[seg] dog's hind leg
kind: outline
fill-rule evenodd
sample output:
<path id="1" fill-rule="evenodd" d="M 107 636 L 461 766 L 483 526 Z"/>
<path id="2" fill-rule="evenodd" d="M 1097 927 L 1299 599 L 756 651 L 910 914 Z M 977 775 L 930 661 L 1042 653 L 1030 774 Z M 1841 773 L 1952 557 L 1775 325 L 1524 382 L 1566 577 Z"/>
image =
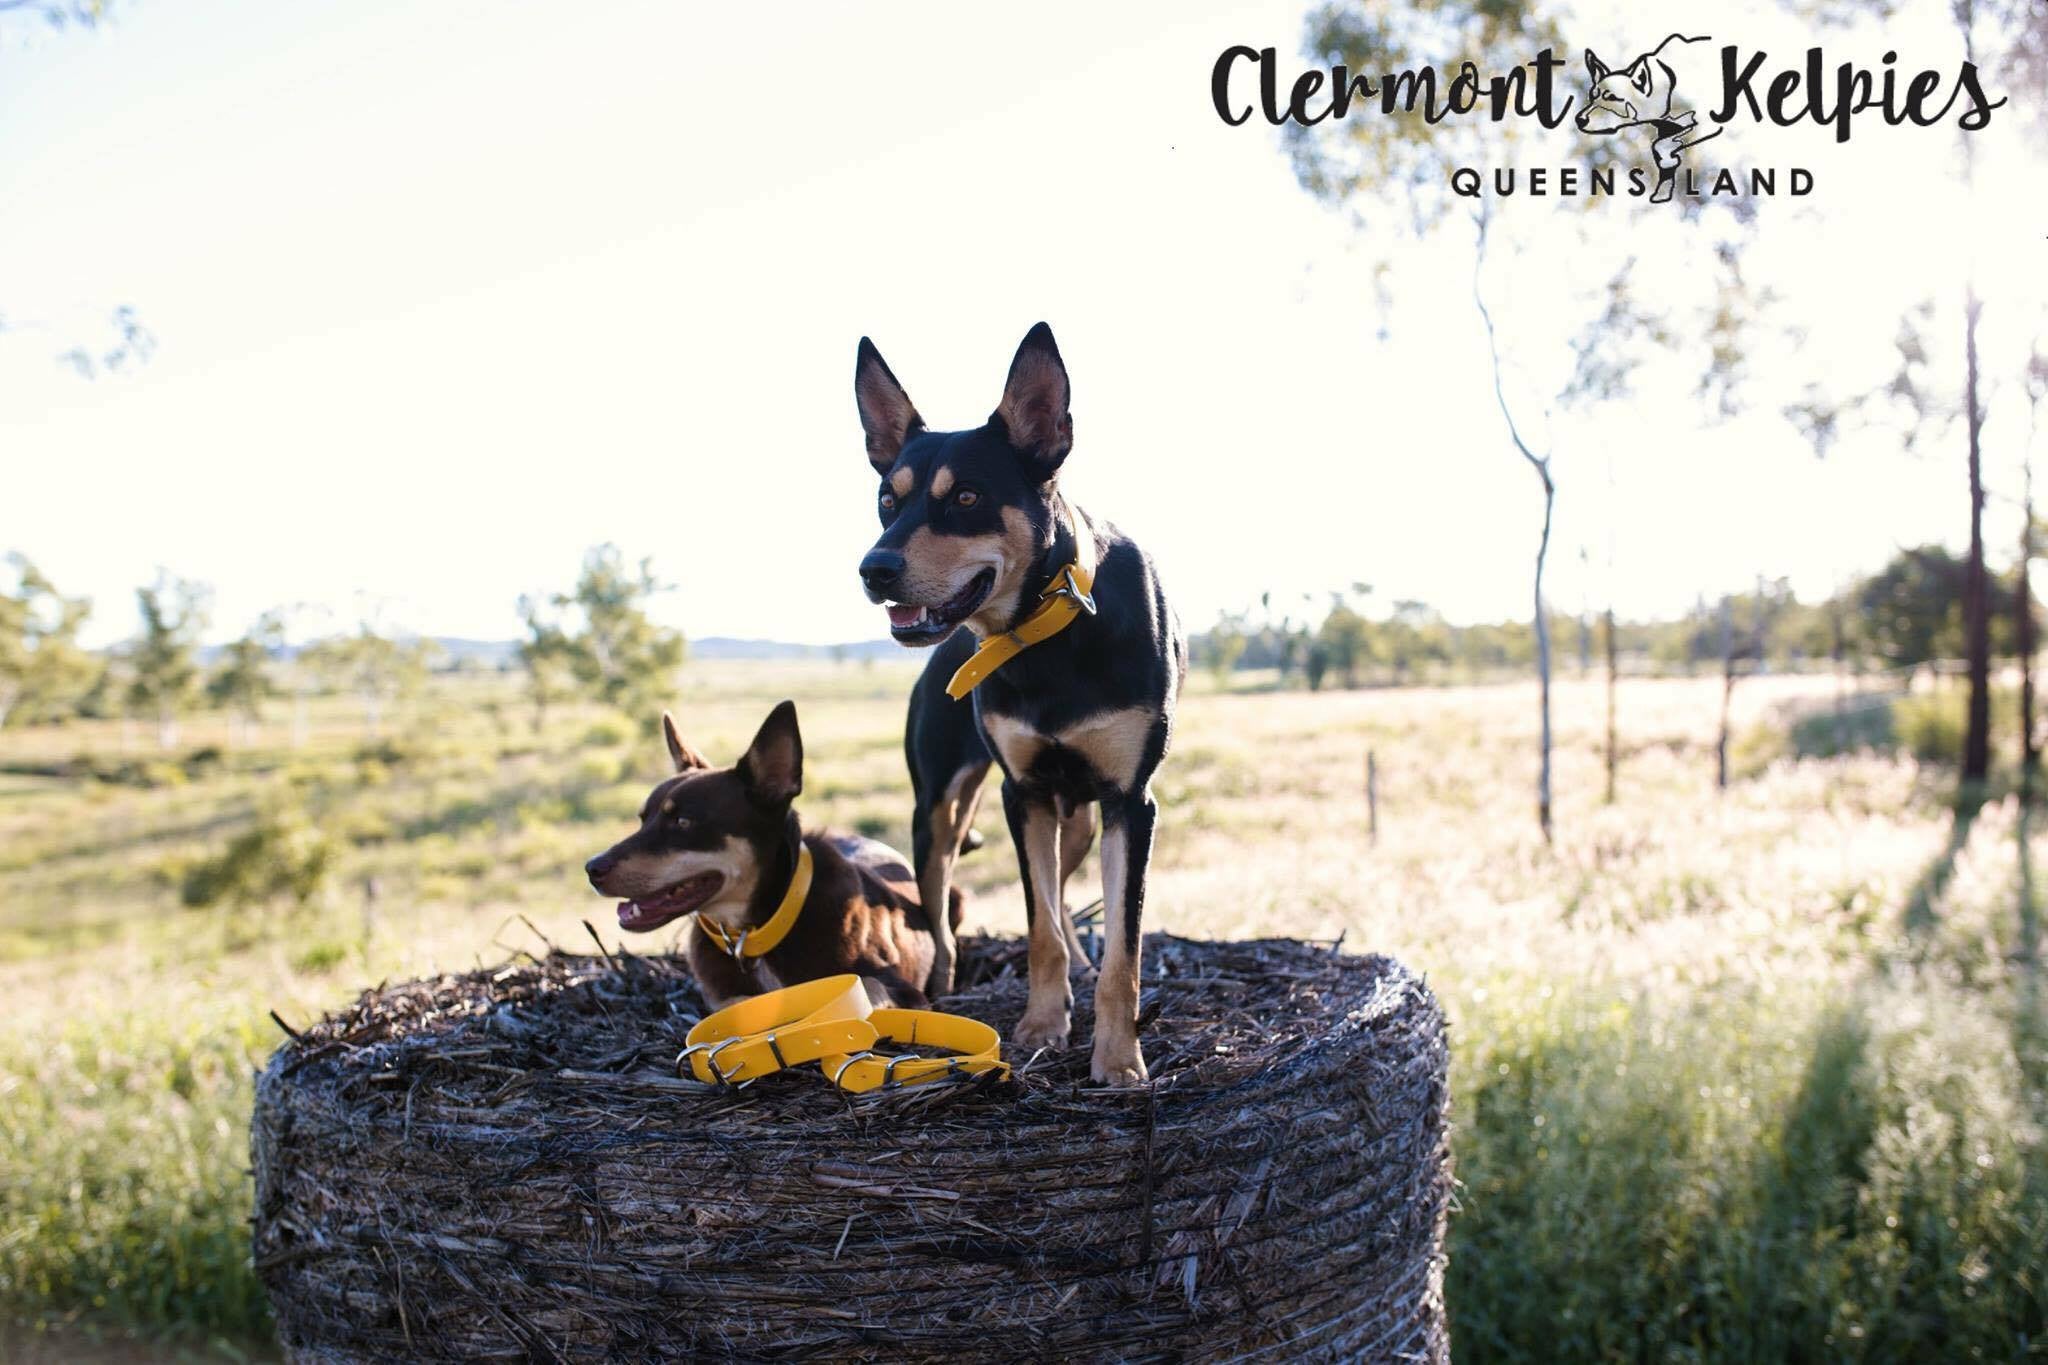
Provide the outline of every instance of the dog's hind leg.
<path id="1" fill-rule="evenodd" d="M 1096 835 L 1096 811 L 1093 803 L 1082 802 L 1060 820 L 1060 899 L 1062 904 L 1061 925 L 1068 944 L 1072 964 L 1086 975 L 1092 966 L 1075 924 L 1075 912 L 1067 893 L 1068 883 L 1094 844 Z"/>
<path id="2" fill-rule="evenodd" d="M 1102 966 L 1096 987 L 1094 1037 L 1090 1076 L 1100 1084 L 1137 1086 L 1148 1078 L 1137 1035 L 1142 922 L 1147 872 L 1158 811 L 1149 789 L 1103 802 L 1102 866 L 1105 913 L 1105 939 Z"/>
<path id="3" fill-rule="evenodd" d="M 934 938 L 934 959 L 925 989 L 933 996 L 943 996 L 952 992 L 958 953 L 952 907 L 952 870 L 970 827 L 990 764 L 985 760 L 956 770 L 937 793 L 920 792 L 912 843 L 921 899 Z"/>
<path id="4" fill-rule="evenodd" d="M 1026 793 L 1007 778 L 1002 787 L 1004 808 L 1017 853 L 1026 899 L 1028 923 L 1028 992 L 1026 1009 L 1011 1038 L 1022 1052 L 1066 1046 L 1071 1028 L 1072 990 L 1068 979 L 1069 951 L 1060 896 L 1060 821 L 1052 802 Z"/>

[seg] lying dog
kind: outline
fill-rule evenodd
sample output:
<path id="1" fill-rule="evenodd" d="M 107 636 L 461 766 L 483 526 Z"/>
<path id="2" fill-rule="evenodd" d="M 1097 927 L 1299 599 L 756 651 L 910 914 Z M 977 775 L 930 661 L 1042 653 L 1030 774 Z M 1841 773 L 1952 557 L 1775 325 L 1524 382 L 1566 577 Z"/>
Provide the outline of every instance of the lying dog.
<path id="1" fill-rule="evenodd" d="M 869 599 L 887 604 L 893 638 L 910 646 L 937 645 L 964 624 L 979 646 L 946 687 L 954 699 L 971 695 L 977 730 L 1004 774 L 1003 806 L 1019 855 L 1029 922 L 1029 996 L 1013 1042 L 1026 1049 L 1065 1045 L 1071 1029 L 1070 938 L 1062 908 L 1062 830 L 1075 810 L 1100 805 L 1106 943 L 1099 977 L 1091 1074 L 1100 1083 L 1135 1084 L 1147 1075 L 1136 1033 L 1142 910 L 1157 813 L 1149 782 L 1168 749 L 1174 704 L 1186 674 L 1186 642 L 1147 555 L 1109 524 L 1093 520 L 1061 495 L 1056 477 L 1073 444 L 1069 378 L 1050 330 L 1042 322 L 1028 333 L 1013 359 L 1000 403 L 985 423 L 968 431 L 931 432 L 873 344 L 861 339 L 854 388 L 869 461 L 882 479 L 877 502 L 883 533 L 859 566 Z"/>
<path id="2" fill-rule="evenodd" d="M 695 915 L 684 946 L 690 968 L 712 1006 L 840 972 L 862 975 L 874 1004 L 923 1009 L 928 1003 L 922 988 L 933 963 L 934 935 L 908 864 L 888 846 L 857 836 L 804 832 L 791 804 L 802 789 L 803 749 L 794 704 L 785 700 L 771 712 L 742 758 L 731 768 L 716 769 L 681 739 L 672 716 L 664 713 L 661 727 L 677 774 L 656 786 L 640 811 L 640 829 L 585 864 L 592 886 L 602 894 L 623 898 L 617 921 L 626 930 L 646 933 L 685 915 Z M 957 890 L 949 898 L 948 938 L 960 922 L 961 902 Z"/>

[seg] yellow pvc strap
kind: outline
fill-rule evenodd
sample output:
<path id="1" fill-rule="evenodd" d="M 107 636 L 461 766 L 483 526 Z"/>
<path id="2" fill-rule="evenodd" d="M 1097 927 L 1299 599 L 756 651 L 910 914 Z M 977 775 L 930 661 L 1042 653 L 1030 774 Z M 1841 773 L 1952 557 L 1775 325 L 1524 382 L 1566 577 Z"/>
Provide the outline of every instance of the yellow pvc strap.
<path id="1" fill-rule="evenodd" d="M 871 1047 L 879 1035 L 868 1018 L 872 1006 L 859 976 L 844 973 L 750 997 L 704 1017 L 689 1031 L 679 1065 L 686 1058 L 697 1080 L 708 1083 L 739 1083 L 827 1056 L 839 1056 Z"/>
<path id="2" fill-rule="evenodd" d="M 911 1086 L 955 1075 L 974 1075 L 992 1071 L 1007 1075 L 1009 1067 L 999 1059 L 1000 1037 L 990 1025 L 962 1016 L 927 1010 L 876 1008 L 867 1017 L 881 1041 L 942 1048 L 959 1055 L 949 1057 L 883 1056 L 857 1052 L 820 1058 L 821 1071 L 845 1091 L 863 1093 L 888 1086 Z"/>
<path id="3" fill-rule="evenodd" d="M 964 698 L 999 668 L 1027 648 L 1062 632 L 1085 610 L 1077 598 L 1089 598 L 1093 587 L 1093 573 L 1078 561 L 1061 570 L 1042 593 L 1043 603 L 1033 614 L 1010 631 L 985 639 L 973 655 L 954 673 L 947 685 L 947 694 L 955 700 Z"/>
<path id="4" fill-rule="evenodd" d="M 813 876 L 813 857 L 808 845 L 799 842 L 797 865 L 790 884 L 774 914 L 761 925 L 749 928 L 735 940 L 722 927 L 699 915 L 695 923 L 723 950 L 735 957 L 752 958 L 762 956 L 778 945 L 795 925 L 809 893 Z"/>

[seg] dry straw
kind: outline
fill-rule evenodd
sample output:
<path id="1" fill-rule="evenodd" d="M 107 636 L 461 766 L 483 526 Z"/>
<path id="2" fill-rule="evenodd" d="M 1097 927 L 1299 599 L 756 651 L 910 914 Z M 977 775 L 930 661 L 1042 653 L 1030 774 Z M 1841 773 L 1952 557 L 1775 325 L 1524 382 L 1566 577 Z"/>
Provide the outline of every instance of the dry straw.
<path id="1" fill-rule="evenodd" d="M 1398 962 L 1289 941 L 1200 942 L 1159 935 L 1148 939 L 1141 1033 L 1155 1082 L 1148 1092 L 1090 1090 L 1086 1046 L 1020 1063 L 1017 1076 L 846 1097 L 809 1068 L 732 1091 L 676 1078 L 672 1062 L 703 1001 L 673 958 L 570 955 L 376 990 L 280 1049 L 259 1077 L 254 1128 L 255 1254 L 287 1352 L 294 1361 L 748 1359 L 918 1360 L 1445 1360 L 1443 1229 L 1450 1188 L 1444 1022 L 1432 993 Z M 947 1004 L 1008 1030 L 1024 1007 L 1023 946 L 1010 939 L 966 942 L 963 991 Z M 1091 1027 L 1082 989 L 1075 1037 Z"/>

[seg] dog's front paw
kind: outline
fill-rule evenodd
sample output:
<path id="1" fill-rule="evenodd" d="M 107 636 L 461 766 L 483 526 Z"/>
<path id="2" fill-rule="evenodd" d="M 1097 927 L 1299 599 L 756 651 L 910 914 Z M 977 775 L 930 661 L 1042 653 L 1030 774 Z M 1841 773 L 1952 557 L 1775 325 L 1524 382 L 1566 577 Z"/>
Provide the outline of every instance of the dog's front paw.
<path id="1" fill-rule="evenodd" d="M 1106 1045 L 1107 1040 L 1098 1038 L 1091 1063 L 1091 1078 L 1098 1084 L 1114 1087 L 1128 1087 L 1141 1086 L 1147 1082 L 1148 1074 L 1141 1052 L 1134 1043 L 1124 1046 Z"/>
<path id="2" fill-rule="evenodd" d="M 1041 1049 L 1062 1049 L 1067 1046 L 1071 1029 L 1071 1018 L 1068 1012 L 1036 1012 L 1028 1010 L 1013 1031 L 1011 1039 L 1014 1048 L 1026 1054 Z"/>

